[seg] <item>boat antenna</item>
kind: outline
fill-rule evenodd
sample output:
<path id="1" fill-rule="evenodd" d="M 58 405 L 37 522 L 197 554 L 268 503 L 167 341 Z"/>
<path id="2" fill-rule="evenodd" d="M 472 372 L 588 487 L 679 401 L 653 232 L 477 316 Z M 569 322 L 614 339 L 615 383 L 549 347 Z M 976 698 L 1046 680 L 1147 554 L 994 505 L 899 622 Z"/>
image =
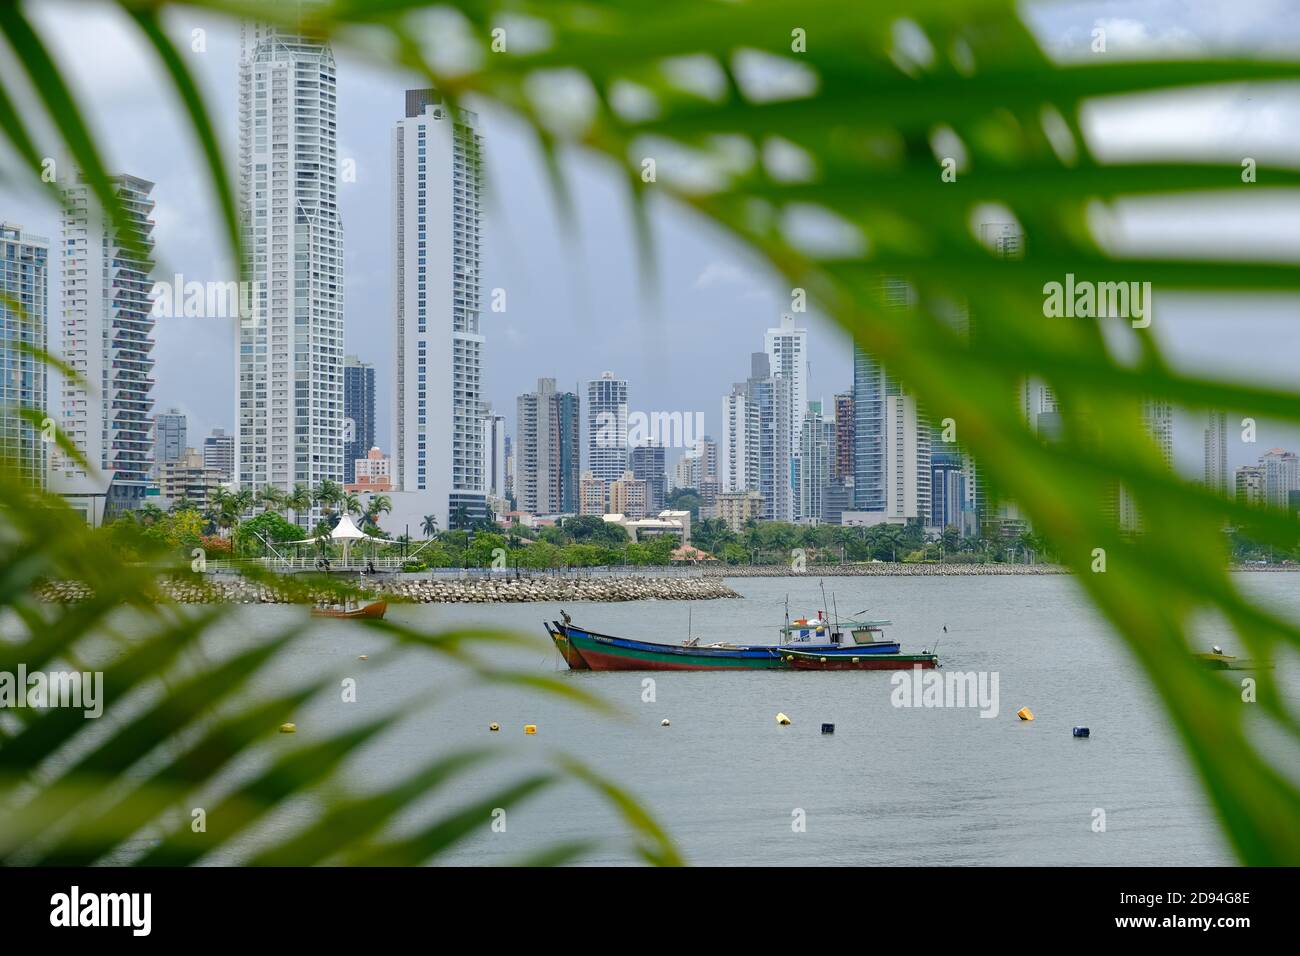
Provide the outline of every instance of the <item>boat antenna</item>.
<path id="1" fill-rule="evenodd" d="M 837 601 L 835 592 L 832 592 L 833 611 L 835 616 L 835 628 L 837 632 L 839 630 L 839 626 L 837 605 Z"/>
<path id="2" fill-rule="evenodd" d="M 688 635 L 687 644 L 691 644 L 692 620 L 693 604 L 688 602 Z"/>

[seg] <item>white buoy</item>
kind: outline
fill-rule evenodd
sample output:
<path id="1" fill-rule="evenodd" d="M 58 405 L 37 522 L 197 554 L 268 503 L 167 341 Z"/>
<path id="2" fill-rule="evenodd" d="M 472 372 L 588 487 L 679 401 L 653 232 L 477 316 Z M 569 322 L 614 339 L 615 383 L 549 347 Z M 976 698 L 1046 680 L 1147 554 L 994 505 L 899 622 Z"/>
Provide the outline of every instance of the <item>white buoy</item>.
<path id="1" fill-rule="evenodd" d="M 664 718 L 661 722 L 661 727 L 666 727 L 670 726 L 670 722 L 668 718 Z"/>
<path id="2" fill-rule="evenodd" d="M 777 723 L 783 726 L 788 725 L 792 722 L 789 717 L 783 713 L 778 713 L 776 716 Z"/>

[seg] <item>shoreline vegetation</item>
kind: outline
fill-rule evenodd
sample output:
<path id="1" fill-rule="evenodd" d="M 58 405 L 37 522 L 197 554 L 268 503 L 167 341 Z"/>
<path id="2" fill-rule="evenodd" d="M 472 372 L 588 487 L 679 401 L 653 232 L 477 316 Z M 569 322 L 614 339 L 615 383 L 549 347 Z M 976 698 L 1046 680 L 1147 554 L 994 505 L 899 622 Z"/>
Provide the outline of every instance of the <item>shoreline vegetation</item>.
<path id="1" fill-rule="evenodd" d="M 863 576 L 1053 576 L 1072 573 L 1060 565 L 962 564 L 925 564 L 880 562 L 813 566 L 798 572 L 787 566 L 691 566 L 659 569 L 647 574 L 645 569 L 572 569 L 542 573 L 485 572 L 481 569 L 457 573 L 379 575 L 377 581 L 357 581 L 349 585 L 372 598 L 398 603 L 511 603 L 568 601 L 617 602 L 644 600 L 709 600 L 735 598 L 742 596 L 724 581 L 728 578 L 761 577 L 817 578 Z M 159 597 L 180 604 L 310 604 L 336 600 L 337 593 L 299 585 L 282 587 L 230 573 L 162 577 L 158 585 Z M 36 592 L 43 602 L 77 604 L 93 596 L 90 588 L 76 581 L 60 581 L 43 583 Z M 1232 566 L 1231 571 L 1298 571 L 1295 565 Z"/>

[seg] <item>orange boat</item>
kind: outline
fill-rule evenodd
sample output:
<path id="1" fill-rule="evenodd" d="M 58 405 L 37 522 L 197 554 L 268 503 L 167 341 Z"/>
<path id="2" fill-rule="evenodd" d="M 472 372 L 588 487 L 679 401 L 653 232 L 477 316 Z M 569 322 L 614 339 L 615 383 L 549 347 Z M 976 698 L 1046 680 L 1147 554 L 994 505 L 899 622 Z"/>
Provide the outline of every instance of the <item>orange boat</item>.
<path id="1" fill-rule="evenodd" d="M 312 616 L 345 619 L 383 619 L 387 606 L 386 601 L 375 601 L 363 606 L 348 607 L 339 605 L 320 607 L 312 607 L 311 612 Z"/>

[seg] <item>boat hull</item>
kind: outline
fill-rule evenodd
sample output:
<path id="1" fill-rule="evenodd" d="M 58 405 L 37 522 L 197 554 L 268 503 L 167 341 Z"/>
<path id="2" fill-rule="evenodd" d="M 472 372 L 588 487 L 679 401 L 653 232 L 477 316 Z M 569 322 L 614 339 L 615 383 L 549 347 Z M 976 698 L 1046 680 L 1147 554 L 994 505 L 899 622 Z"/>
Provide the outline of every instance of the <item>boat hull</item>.
<path id="1" fill-rule="evenodd" d="M 653 670 L 772 670 L 791 669 L 793 660 L 806 659 L 819 665 L 793 669 L 897 670 L 919 665 L 933 668 L 935 659 L 932 655 L 899 655 L 897 642 L 879 642 L 870 648 L 833 645 L 822 646 L 810 651 L 794 651 L 787 645 L 708 646 L 671 645 L 625 639 L 586 631 L 575 626 L 556 624 L 546 628 L 571 669 L 601 671 Z M 862 661 L 878 662 L 863 665 Z"/>
<path id="2" fill-rule="evenodd" d="M 782 666 L 790 670 L 816 671 L 909 670 L 914 668 L 931 669 L 937 667 L 937 654 L 902 654 L 849 656 L 843 655 L 825 655 L 813 653 L 782 651 Z"/>
<path id="3" fill-rule="evenodd" d="M 386 612 L 387 604 L 383 601 L 377 601 L 359 608 L 348 610 L 332 608 L 311 608 L 311 616 L 339 619 L 382 619 Z"/>
<path id="4" fill-rule="evenodd" d="M 571 670 L 590 670 L 590 667 L 582 656 L 574 647 L 566 635 L 564 626 L 558 622 L 546 623 L 546 628 L 560 654 Z"/>

